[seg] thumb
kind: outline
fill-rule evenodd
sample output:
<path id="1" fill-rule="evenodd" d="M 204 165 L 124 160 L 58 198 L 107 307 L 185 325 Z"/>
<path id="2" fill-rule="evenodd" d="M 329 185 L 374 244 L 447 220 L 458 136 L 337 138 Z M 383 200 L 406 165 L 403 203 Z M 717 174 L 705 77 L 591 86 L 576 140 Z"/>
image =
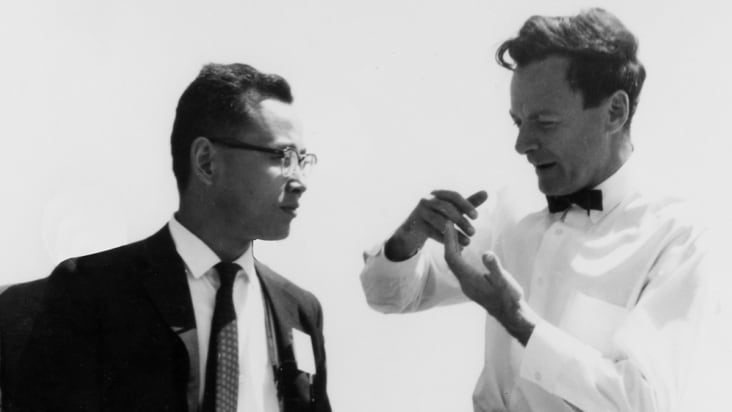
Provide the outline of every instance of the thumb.
<path id="1" fill-rule="evenodd" d="M 488 270 L 491 277 L 501 277 L 502 273 L 502 268 L 501 268 L 497 258 L 493 252 L 485 252 L 482 256 L 482 261 L 484 265 Z"/>
<path id="2" fill-rule="evenodd" d="M 495 281 L 497 281 L 510 291 L 513 298 L 517 300 L 521 299 L 523 295 L 523 289 L 510 273 L 503 269 L 497 256 L 493 252 L 489 251 L 482 255 L 482 262 L 489 272 L 489 276 Z"/>
<path id="3" fill-rule="evenodd" d="M 484 203 L 487 200 L 488 196 L 487 192 L 483 190 L 481 190 L 469 196 L 466 200 L 467 200 L 475 207 L 477 207 Z"/>

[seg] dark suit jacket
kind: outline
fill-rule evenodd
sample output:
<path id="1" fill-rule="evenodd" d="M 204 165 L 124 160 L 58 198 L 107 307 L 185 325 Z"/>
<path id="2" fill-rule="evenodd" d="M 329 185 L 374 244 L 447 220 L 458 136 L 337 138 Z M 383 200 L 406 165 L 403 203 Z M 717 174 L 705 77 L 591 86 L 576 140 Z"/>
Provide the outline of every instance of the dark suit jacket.
<path id="1" fill-rule="evenodd" d="M 21 355 L 30 335 L 34 320 L 41 310 L 43 297 L 45 293 L 46 278 L 33 281 L 9 286 L 0 294 L 0 395 L 2 399 L 0 410 L 8 410 L 13 406 L 18 388 L 19 363 Z"/>
<path id="2" fill-rule="evenodd" d="M 198 405 L 198 355 L 195 319 L 183 262 L 176 251 L 167 226 L 148 239 L 101 253 L 68 260 L 60 264 L 49 277 L 43 310 L 37 318 L 22 361 L 19 402 L 21 411 L 195 411 Z M 275 373 L 282 412 L 329 412 L 330 406 L 326 391 L 326 373 L 321 307 L 316 298 L 260 263 L 254 262 L 264 295 L 273 316 L 279 362 Z M 292 328 L 309 334 L 312 340 L 316 370 L 313 378 L 297 369 L 292 343 Z"/>

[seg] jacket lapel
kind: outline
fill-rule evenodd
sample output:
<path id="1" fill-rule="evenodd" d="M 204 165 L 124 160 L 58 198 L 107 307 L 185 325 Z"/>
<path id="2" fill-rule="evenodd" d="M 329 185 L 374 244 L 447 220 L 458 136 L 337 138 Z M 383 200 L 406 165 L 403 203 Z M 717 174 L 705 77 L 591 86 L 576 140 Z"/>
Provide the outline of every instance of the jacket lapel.
<path id="1" fill-rule="evenodd" d="M 146 291 L 164 320 L 170 328 L 178 337 L 184 346 L 188 356 L 187 363 L 188 374 L 187 385 L 188 411 L 197 411 L 200 380 L 199 373 L 199 354 L 197 334 L 194 312 L 186 275 L 184 264 L 177 252 L 167 225 L 144 242 L 147 264 L 147 268 L 142 271 L 142 281 Z"/>
<path id="2" fill-rule="evenodd" d="M 293 341 L 293 328 L 304 331 L 298 306 L 299 301 L 292 293 L 291 288 L 287 287 L 287 281 L 267 267 L 255 260 L 255 267 L 261 283 L 266 304 L 270 311 L 276 343 L 276 355 L 278 359 L 273 359 L 275 379 L 280 406 L 280 410 L 284 412 L 299 411 L 311 411 L 313 402 L 310 376 L 299 369 L 296 360 Z"/>
<path id="3" fill-rule="evenodd" d="M 295 363 L 295 358 L 292 343 L 292 328 L 300 325 L 297 307 L 293 298 L 285 289 L 281 277 L 259 261 L 255 261 L 255 268 L 261 284 L 264 298 L 272 316 L 272 321 L 275 334 L 277 353 L 279 360 L 278 364 Z"/>

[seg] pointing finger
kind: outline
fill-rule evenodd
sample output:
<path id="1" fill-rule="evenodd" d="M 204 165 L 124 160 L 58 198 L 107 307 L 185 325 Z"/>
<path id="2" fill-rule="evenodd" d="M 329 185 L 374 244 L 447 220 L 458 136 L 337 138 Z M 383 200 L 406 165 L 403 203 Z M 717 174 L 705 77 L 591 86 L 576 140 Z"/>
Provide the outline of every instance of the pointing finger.
<path id="1" fill-rule="evenodd" d="M 457 238 L 457 232 L 452 223 L 450 222 L 446 222 L 444 228 L 444 238 L 445 254 L 446 260 L 450 261 L 455 258 L 459 255 L 459 246 Z"/>
<path id="2" fill-rule="evenodd" d="M 487 200 L 488 196 L 487 192 L 483 190 L 481 190 L 469 196 L 467 199 L 474 207 L 477 207 L 484 203 Z"/>
<path id="3" fill-rule="evenodd" d="M 458 234 L 460 234 L 451 222 L 447 222 L 444 228 L 444 242 L 445 248 L 444 257 L 450 268 L 459 276 L 465 271 L 470 269 L 469 265 L 464 261 L 461 254 L 463 246 L 459 242 Z"/>
<path id="4" fill-rule="evenodd" d="M 478 194 L 482 192 L 483 196 L 487 198 L 487 194 L 483 191 L 476 193 L 470 197 L 476 196 L 473 200 L 477 203 L 474 203 L 464 198 L 457 192 L 446 190 L 436 190 L 431 193 L 438 199 L 449 202 L 462 214 L 466 214 L 473 219 L 477 218 L 477 212 L 474 208 L 484 202 L 486 198 L 481 199 L 481 195 Z"/>

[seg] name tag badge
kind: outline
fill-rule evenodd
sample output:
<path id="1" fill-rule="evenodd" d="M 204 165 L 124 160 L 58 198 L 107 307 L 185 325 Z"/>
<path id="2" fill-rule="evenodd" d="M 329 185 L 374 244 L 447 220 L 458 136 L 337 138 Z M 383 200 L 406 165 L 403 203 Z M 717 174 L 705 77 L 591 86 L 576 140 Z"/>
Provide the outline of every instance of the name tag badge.
<path id="1" fill-rule="evenodd" d="M 297 329 L 292 329 L 293 344 L 296 361 L 299 369 L 312 375 L 316 373 L 311 336 Z"/>

